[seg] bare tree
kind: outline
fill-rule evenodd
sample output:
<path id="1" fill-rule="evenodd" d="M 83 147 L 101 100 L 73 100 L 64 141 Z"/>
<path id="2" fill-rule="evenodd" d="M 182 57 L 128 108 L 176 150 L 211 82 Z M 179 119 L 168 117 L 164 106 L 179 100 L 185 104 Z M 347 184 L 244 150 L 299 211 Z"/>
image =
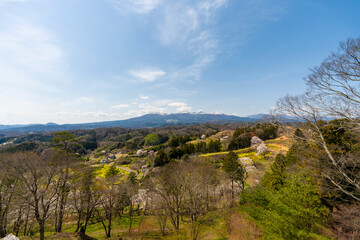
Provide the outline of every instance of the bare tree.
<path id="1" fill-rule="evenodd" d="M 161 232 L 164 237 L 166 233 L 167 219 L 168 221 L 168 214 L 165 207 L 164 209 L 161 205 L 156 208 L 155 209 L 155 215 L 157 219 L 158 224 Z"/>
<path id="2" fill-rule="evenodd" d="M 119 210 L 117 206 L 120 193 L 120 187 L 119 183 L 121 176 L 116 169 L 116 167 L 112 167 L 113 170 L 108 172 L 105 179 L 100 179 L 100 189 L 101 193 L 100 204 L 102 207 L 102 209 L 95 209 L 105 230 L 106 237 L 111 237 L 111 230 L 112 222 L 113 218 Z M 107 225 L 106 223 L 107 220 Z"/>
<path id="3" fill-rule="evenodd" d="M 200 221 L 207 213 L 215 208 L 219 197 L 215 189 L 219 183 L 218 172 L 215 167 L 209 163 L 198 160 L 194 160 L 191 162 L 174 162 L 167 165 L 156 175 L 152 178 L 149 187 L 151 192 L 156 193 L 152 200 L 157 215 L 160 228 L 164 235 L 167 219 L 168 217 L 175 230 L 179 229 L 181 220 L 183 216 L 188 216 L 191 222 L 190 235 L 190 239 L 198 239 L 200 231 Z"/>
<path id="4" fill-rule="evenodd" d="M 125 193 L 126 204 L 128 207 L 129 227 L 129 233 L 131 231 L 136 211 L 136 205 L 138 206 L 137 210 L 139 210 L 139 203 L 140 199 L 138 199 L 138 195 L 139 185 L 135 178 L 133 174 L 129 174 L 128 178 L 123 186 L 124 188 L 121 192 Z"/>
<path id="5" fill-rule="evenodd" d="M 34 212 L 35 217 L 39 225 L 40 239 L 44 240 L 45 224 L 51 213 L 52 208 L 56 199 L 57 192 L 59 185 L 59 183 L 56 178 L 59 172 L 59 167 L 51 162 L 51 156 L 47 154 L 40 155 L 30 152 L 25 153 L 17 153 L 8 157 L 6 163 L 9 173 L 13 176 L 19 179 L 22 183 L 23 187 L 20 191 L 16 193 L 24 201 L 29 204 Z"/>
<path id="6" fill-rule="evenodd" d="M 180 219 L 182 212 L 182 205 L 185 192 L 184 187 L 185 186 L 184 179 L 184 166 L 176 163 L 171 163 L 163 167 L 160 172 L 156 174 L 152 178 L 152 183 L 148 185 L 152 186 L 151 187 L 151 191 L 155 193 L 165 208 L 166 208 L 170 218 L 170 222 L 177 231 L 180 226 Z"/>
<path id="7" fill-rule="evenodd" d="M 63 219 L 66 206 L 67 202 L 68 195 L 70 191 L 69 186 L 69 180 L 71 176 L 70 168 L 74 166 L 78 157 L 78 156 L 74 154 L 73 148 L 78 145 L 78 141 L 76 137 L 68 132 L 58 132 L 54 134 L 53 140 L 53 144 L 55 144 L 54 150 L 56 151 L 53 156 L 53 160 L 63 167 L 63 171 L 60 172 L 59 181 L 59 189 L 56 203 L 55 214 L 55 232 L 62 232 Z"/>
<path id="8" fill-rule="evenodd" d="M 217 178 L 216 169 L 208 163 L 200 161 L 196 161 L 191 163 L 185 164 L 186 173 L 184 180 L 185 184 L 184 188 L 185 192 L 185 196 L 183 204 L 183 207 L 186 213 L 190 216 L 191 222 L 190 239 L 195 240 L 199 238 L 200 230 L 200 219 L 204 216 L 209 212 L 212 207 L 216 206 L 216 201 L 217 197 L 211 194 L 216 192 L 214 191 L 219 183 Z"/>
<path id="9" fill-rule="evenodd" d="M 11 207 L 14 207 L 13 199 L 14 197 L 14 191 L 16 187 L 18 184 L 18 180 L 17 176 L 12 176 L 7 173 L 7 169 L 5 164 L 4 162 L 6 158 L 7 160 L 7 155 L 3 154 L 0 157 L 0 236 L 1 238 L 6 236 L 7 232 L 8 222 L 8 217 Z"/>
<path id="10" fill-rule="evenodd" d="M 86 167 L 81 170 L 83 171 L 78 171 L 76 175 L 71 181 L 71 187 L 70 202 L 72 207 L 77 214 L 77 227 L 75 232 L 81 231 L 80 232 L 85 234 L 87 226 L 91 217 L 92 217 L 95 209 L 99 204 L 101 195 L 95 178 L 94 171 L 91 167 Z"/>
<path id="11" fill-rule="evenodd" d="M 326 125 L 332 125 L 337 131 L 341 129 L 358 135 L 359 131 L 360 87 L 360 38 L 350 40 L 341 43 L 338 51 L 333 53 L 318 67 L 313 68 L 311 74 L 305 79 L 309 87 L 308 91 L 304 94 L 299 96 L 287 96 L 279 100 L 277 104 L 277 113 L 281 116 L 291 116 L 303 121 L 310 128 L 306 140 L 320 149 L 322 153 L 318 157 L 322 162 L 322 166 L 320 169 L 321 174 L 332 189 L 343 194 L 354 201 L 360 202 L 360 173 L 359 168 L 360 160 L 355 148 L 339 153 L 335 151 L 324 133 Z M 344 118 L 336 124 L 323 122 L 326 117 Z M 359 143 L 359 138 L 355 140 Z"/>
<path id="12" fill-rule="evenodd" d="M 341 42 L 338 51 L 331 54 L 328 58 L 323 61 L 319 67 L 314 67 L 311 74 L 305 78 L 306 82 L 309 87 L 309 92 L 314 97 L 312 100 L 314 105 L 315 105 L 325 113 L 333 116 L 345 118 L 354 121 L 359 118 L 360 94 L 359 81 L 360 83 L 360 38 L 355 39 L 349 39 L 345 42 Z"/>

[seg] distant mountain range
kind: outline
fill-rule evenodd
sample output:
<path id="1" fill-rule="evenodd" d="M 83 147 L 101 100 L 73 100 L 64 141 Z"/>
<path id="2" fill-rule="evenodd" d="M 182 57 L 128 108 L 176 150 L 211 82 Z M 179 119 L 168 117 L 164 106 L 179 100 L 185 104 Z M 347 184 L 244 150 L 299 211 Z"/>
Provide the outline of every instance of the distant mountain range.
<path id="1" fill-rule="evenodd" d="M 241 117 L 232 115 L 199 113 L 176 113 L 172 114 L 147 114 L 142 116 L 124 120 L 99 122 L 76 124 L 58 124 L 54 123 L 21 125 L 0 125 L 0 132 L 17 132 L 21 133 L 34 132 L 60 131 L 64 131 L 76 129 L 83 129 L 106 128 L 116 127 L 131 128 L 149 128 L 165 126 L 182 125 L 187 125 L 207 123 L 217 123 L 219 124 L 224 123 L 255 122 L 264 117 L 266 115 L 264 114 L 253 115 L 248 117 Z"/>

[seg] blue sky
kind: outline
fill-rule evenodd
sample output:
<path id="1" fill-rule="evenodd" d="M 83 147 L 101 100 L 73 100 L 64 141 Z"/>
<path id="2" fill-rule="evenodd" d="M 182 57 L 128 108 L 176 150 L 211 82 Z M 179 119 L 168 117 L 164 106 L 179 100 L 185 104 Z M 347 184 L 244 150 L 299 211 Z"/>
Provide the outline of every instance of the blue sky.
<path id="1" fill-rule="evenodd" d="M 309 68 L 320 64 L 322 60 L 338 47 L 339 42 L 351 37 L 360 37 L 360 1 L 354 0 L 191 0 L 0 0 L 0 103 L 0 124 L 41 123 L 51 122 L 62 123 L 75 123 L 124 119 L 149 113 L 196 112 L 223 113 L 244 116 L 257 113 L 265 113 L 275 106 L 277 99 L 287 94 L 299 94 L 306 90 L 302 78 L 309 74 Z"/>

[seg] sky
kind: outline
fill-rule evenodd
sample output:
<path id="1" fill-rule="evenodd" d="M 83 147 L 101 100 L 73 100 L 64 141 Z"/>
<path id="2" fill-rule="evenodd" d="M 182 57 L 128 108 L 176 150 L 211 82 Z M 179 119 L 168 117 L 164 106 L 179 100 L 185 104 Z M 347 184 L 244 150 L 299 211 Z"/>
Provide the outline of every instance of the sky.
<path id="1" fill-rule="evenodd" d="M 360 37 L 360 1 L 355 0 L 137 0 L 0 0 L 0 124 L 55 123 L 80 123 L 127 119 L 149 113 L 203 112 L 210 113 L 221 113 L 243 116 L 260 113 L 266 113 L 275 106 L 278 99 L 288 94 L 300 94 L 307 89 L 303 79 L 310 73 L 309 69 L 320 64 L 332 51 L 336 51 L 340 42 L 352 38 Z"/>

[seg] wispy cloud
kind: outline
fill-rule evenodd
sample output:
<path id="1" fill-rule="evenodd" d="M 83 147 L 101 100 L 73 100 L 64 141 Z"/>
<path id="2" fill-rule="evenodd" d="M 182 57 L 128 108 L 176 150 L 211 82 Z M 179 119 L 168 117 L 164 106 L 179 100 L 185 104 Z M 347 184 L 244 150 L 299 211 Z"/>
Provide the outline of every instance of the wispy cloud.
<path id="1" fill-rule="evenodd" d="M 129 71 L 130 76 L 132 76 L 136 81 L 141 82 L 152 82 L 160 78 L 166 74 L 166 72 L 160 69 L 152 68 L 144 68 L 146 69 L 133 70 Z"/>
<path id="2" fill-rule="evenodd" d="M 58 46 L 56 38 L 50 31 L 38 25 L 32 24 L 26 20 L 19 17 L 11 16 L 7 16 L 0 24 L 0 66 L 1 82 L 14 87 L 48 91 L 57 91 L 54 83 L 65 83 L 69 78 L 64 76 L 64 58 L 65 54 L 63 50 Z"/>
<path id="3" fill-rule="evenodd" d="M 100 111 L 96 112 L 88 111 L 90 112 L 74 111 L 76 112 L 60 111 L 62 112 L 57 112 L 56 115 L 61 116 L 66 116 L 83 117 L 120 117 L 120 115 L 115 113 L 108 113 Z"/>
<path id="4" fill-rule="evenodd" d="M 218 12 L 229 4 L 227 0 L 204 0 L 200 1 L 177 1 L 167 5 L 164 4 L 164 15 L 161 21 L 158 22 L 159 39 L 166 46 L 184 49 L 193 58 L 193 62 L 189 65 L 180 67 L 173 71 L 168 73 L 168 78 L 174 80 L 183 80 L 194 83 L 201 79 L 202 74 L 206 68 L 214 62 L 220 53 L 225 51 L 231 53 L 233 48 L 243 44 L 247 41 L 260 24 L 266 21 L 274 21 L 280 19 L 282 9 L 277 1 L 259 0 L 255 1 L 239 0 L 238 4 L 243 5 L 236 16 L 232 17 L 232 21 L 236 22 L 236 28 L 227 30 L 227 35 L 222 35 L 220 30 L 216 25 Z"/>
<path id="5" fill-rule="evenodd" d="M 157 0 L 107 0 L 117 9 L 121 12 L 128 12 L 138 14 L 146 14 L 158 7 L 158 15 L 155 19 L 156 31 L 155 35 L 162 45 L 168 48 L 174 49 L 181 52 L 181 54 L 185 54 L 186 62 L 191 62 L 189 65 L 177 66 L 166 72 L 160 69 L 153 68 L 134 70 L 129 71 L 129 75 L 142 82 L 152 82 L 160 78 L 165 76 L 166 80 L 174 81 L 183 80 L 181 81 L 195 82 L 199 80 L 205 67 L 212 63 L 220 51 L 219 46 L 219 39 L 212 29 L 214 23 L 212 20 L 217 10 L 226 5 L 227 0 L 207 0 L 193 1 L 187 0 L 181 1 L 169 0 L 165 1 Z"/>
<path id="6" fill-rule="evenodd" d="M 170 1 L 168 4 L 164 5 L 162 19 L 158 23 L 158 27 L 160 39 L 164 44 L 179 44 L 184 43 L 186 46 L 201 35 L 203 30 L 210 26 L 209 24 L 218 9 L 226 5 L 226 0 L 204 0 L 202 1 Z"/>
<path id="7" fill-rule="evenodd" d="M 225 36 L 222 29 L 218 25 L 218 13 L 229 5 L 235 3 L 228 0 L 181 0 L 183 1 L 171 0 L 162 1 L 150 0 L 136 1 L 112 0 L 117 6 L 133 13 L 150 13 L 153 9 L 157 8 L 156 17 L 152 19 L 155 21 L 156 29 L 154 35 L 163 46 L 179 53 L 187 64 L 178 64 L 167 70 L 166 75 L 164 71 L 153 71 L 145 70 L 131 71 L 130 75 L 145 82 L 151 82 L 160 77 L 164 77 L 169 85 L 172 81 L 182 81 L 195 83 L 201 79 L 203 73 L 217 58 L 220 53 L 225 52 L 232 53 L 231 49 L 245 43 L 261 22 L 268 21 L 273 21 L 279 19 L 281 8 L 275 1 L 263 0 L 250 1 L 244 0 L 240 0 L 236 2 L 239 8 L 239 13 L 230 20 L 237 24 L 231 24 L 232 29 L 227 29 Z"/>
<path id="8" fill-rule="evenodd" d="M 130 105 L 128 104 L 120 104 L 112 106 L 109 108 L 116 109 L 121 109 L 130 107 Z"/>
<path id="9" fill-rule="evenodd" d="M 23 2 L 27 2 L 31 0 L 0 0 L 0 3 L 5 2 L 14 2 L 12 3 L 18 2 L 22 3 Z"/>
<path id="10" fill-rule="evenodd" d="M 66 54 L 60 43 L 56 34 L 39 23 L 32 21 L 32 19 L 22 16 L 11 15 L 7 13 L 1 13 L 0 32 L 0 95 L 7 100 L 8 104 L 0 104 L 0 118 L 4 121 L 11 121 L 20 122 L 24 115 L 28 122 L 33 117 L 37 119 L 47 116 L 45 112 L 53 110 L 55 104 L 61 105 L 55 101 L 73 79 L 73 77 L 66 63 Z M 4 117 L 2 113 L 11 111 L 16 114 L 17 118 Z M 79 99 L 80 102 L 87 99 Z M 61 97 L 57 99 L 64 100 Z"/>
<path id="11" fill-rule="evenodd" d="M 132 12 L 138 14 L 147 14 L 154 10 L 155 8 L 161 4 L 161 0 L 106 0 L 115 7 L 120 13 L 125 14 L 129 12 Z"/>
<path id="12" fill-rule="evenodd" d="M 184 49 L 192 59 L 192 63 L 186 66 L 179 67 L 179 68 L 169 74 L 169 79 L 176 80 L 183 80 L 191 82 L 195 82 L 199 80 L 204 69 L 216 59 L 217 54 L 221 51 L 219 41 L 220 41 L 216 34 L 212 29 L 212 20 L 215 16 L 216 11 L 226 5 L 226 0 L 203 0 L 195 3 L 192 1 L 177 1 L 167 5 L 164 7 L 163 18 L 158 22 L 159 40 L 166 46 Z"/>
<path id="13" fill-rule="evenodd" d="M 80 106 L 82 107 L 90 104 L 91 103 L 96 103 L 94 102 L 100 103 L 98 102 L 103 102 L 104 100 L 100 98 L 95 98 L 97 99 L 90 97 L 79 97 L 77 98 L 67 99 L 63 101 L 56 104 L 62 107 Z"/>
<path id="14" fill-rule="evenodd" d="M 167 112 L 167 108 L 166 107 L 157 105 L 153 103 L 147 102 L 149 103 L 140 103 L 135 106 L 129 111 L 125 113 L 125 116 L 131 116 L 129 117 L 140 116 L 145 114 L 154 113 L 165 113 Z"/>

